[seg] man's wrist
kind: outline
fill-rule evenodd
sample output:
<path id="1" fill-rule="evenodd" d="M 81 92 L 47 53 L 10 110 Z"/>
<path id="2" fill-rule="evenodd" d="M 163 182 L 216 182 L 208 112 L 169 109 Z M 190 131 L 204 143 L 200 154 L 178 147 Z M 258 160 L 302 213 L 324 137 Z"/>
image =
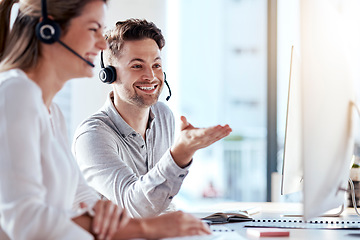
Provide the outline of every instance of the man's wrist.
<path id="1" fill-rule="evenodd" d="M 118 230 L 114 237 L 116 239 L 123 239 L 142 238 L 147 238 L 147 227 L 142 218 L 131 218 L 127 224 L 123 228 L 119 229 Z"/>
<path id="2" fill-rule="evenodd" d="M 140 230 L 141 228 L 141 234 L 142 238 L 149 239 L 155 239 L 156 237 L 156 227 L 155 229 L 152 225 L 151 227 L 151 222 L 152 218 L 141 218 L 143 219 L 138 219 L 139 227 Z"/>
<path id="3" fill-rule="evenodd" d="M 183 168 L 187 167 L 190 163 L 192 159 L 194 153 L 190 153 L 186 152 L 183 148 L 176 146 L 174 146 L 170 148 L 170 153 L 175 162 L 179 167 Z"/>

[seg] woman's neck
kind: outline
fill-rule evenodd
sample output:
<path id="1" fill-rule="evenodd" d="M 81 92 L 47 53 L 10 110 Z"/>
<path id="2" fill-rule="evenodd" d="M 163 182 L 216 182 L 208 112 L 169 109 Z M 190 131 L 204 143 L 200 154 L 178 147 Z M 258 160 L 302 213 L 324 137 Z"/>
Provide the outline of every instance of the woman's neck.
<path id="1" fill-rule="evenodd" d="M 42 96 L 44 103 L 49 110 L 51 104 L 54 97 L 61 89 L 67 80 L 65 79 L 58 74 L 59 71 L 57 69 L 53 64 L 48 66 L 45 65 L 47 64 L 38 64 L 35 68 L 25 71 L 26 75 L 39 86 L 42 91 Z"/>

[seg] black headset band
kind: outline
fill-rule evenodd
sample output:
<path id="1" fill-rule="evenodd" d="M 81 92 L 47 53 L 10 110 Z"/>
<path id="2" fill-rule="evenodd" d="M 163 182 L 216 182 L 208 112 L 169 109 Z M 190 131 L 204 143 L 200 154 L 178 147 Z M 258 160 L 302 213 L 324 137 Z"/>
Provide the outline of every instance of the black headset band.
<path id="1" fill-rule="evenodd" d="M 103 52 L 101 49 L 100 56 L 100 62 L 101 68 L 102 68 L 106 67 L 104 66 L 103 57 Z"/>
<path id="2" fill-rule="evenodd" d="M 44 20 L 47 19 L 48 19 L 47 8 L 47 4 L 46 0 L 41 0 L 41 4 L 42 8 L 41 7 L 42 16 Z"/>

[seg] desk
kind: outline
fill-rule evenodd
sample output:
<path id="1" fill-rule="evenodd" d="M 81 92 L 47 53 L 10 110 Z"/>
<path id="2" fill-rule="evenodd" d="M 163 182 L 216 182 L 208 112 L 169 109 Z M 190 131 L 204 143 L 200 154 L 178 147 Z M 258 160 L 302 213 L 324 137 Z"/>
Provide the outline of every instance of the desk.
<path id="1" fill-rule="evenodd" d="M 262 210 L 258 213 L 251 216 L 255 219 L 291 219 L 287 217 L 283 217 L 283 215 L 290 214 L 301 213 L 302 207 L 301 203 L 273 203 L 269 202 L 265 203 L 251 203 L 242 202 L 238 203 L 225 203 L 219 204 L 199 210 L 199 212 L 193 214 L 198 217 L 204 217 L 212 213 L 221 211 L 238 210 L 245 209 L 251 207 L 258 207 Z M 317 240 L 321 239 L 332 240 L 360 239 L 360 230 L 348 230 L 340 229 L 342 230 L 324 229 L 288 229 L 290 232 L 290 237 L 272 237 L 260 238 L 268 240 L 279 239 L 296 239 Z M 238 223 L 231 223 L 219 225 L 212 225 L 213 230 L 226 227 L 234 230 L 247 239 L 258 239 L 253 237 L 247 236 L 245 225 L 250 222 L 242 222 Z M 360 222 L 360 217 L 357 216 L 353 208 L 347 208 L 339 218 L 316 218 L 324 221 L 327 220 L 349 221 L 354 222 L 352 221 Z M 348 234 L 359 234 L 359 236 L 355 237 Z M 296 218 L 300 220 L 302 218 Z"/>

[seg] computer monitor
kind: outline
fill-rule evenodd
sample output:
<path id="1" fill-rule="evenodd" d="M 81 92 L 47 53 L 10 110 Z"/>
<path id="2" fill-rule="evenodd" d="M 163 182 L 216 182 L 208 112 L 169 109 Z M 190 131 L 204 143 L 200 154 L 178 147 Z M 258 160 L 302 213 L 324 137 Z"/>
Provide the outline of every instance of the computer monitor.
<path id="1" fill-rule="evenodd" d="M 301 45 L 299 49 L 299 57 L 295 67 L 293 55 L 292 69 L 299 69 L 298 73 L 292 72 L 291 80 L 287 122 L 283 179 L 283 192 L 298 191 L 303 183 L 303 216 L 307 219 L 319 216 L 331 209 L 336 208 L 344 204 L 352 157 L 354 144 L 355 125 L 353 120 L 355 116 L 354 99 L 354 79 L 352 61 L 356 52 L 350 49 L 349 40 L 352 36 L 348 30 L 347 12 L 340 6 L 338 1 L 316 0 L 301 0 L 300 5 L 300 26 Z"/>
<path id="2" fill-rule="evenodd" d="M 289 194 L 301 191 L 303 187 L 303 168 L 301 150 L 302 150 L 301 143 L 301 90 L 299 75 L 300 67 L 299 56 L 293 45 L 291 48 L 290 71 L 289 78 L 288 91 L 285 132 L 282 170 L 281 191 L 281 195 Z"/>

